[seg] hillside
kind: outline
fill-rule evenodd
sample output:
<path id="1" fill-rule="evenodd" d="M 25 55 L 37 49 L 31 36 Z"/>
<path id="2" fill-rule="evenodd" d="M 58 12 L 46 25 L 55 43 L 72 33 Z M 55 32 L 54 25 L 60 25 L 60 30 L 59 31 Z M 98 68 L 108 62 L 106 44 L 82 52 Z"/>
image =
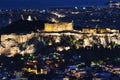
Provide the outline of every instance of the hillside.
<path id="1" fill-rule="evenodd" d="M 38 29 L 43 30 L 44 28 L 44 23 L 50 22 L 48 21 L 29 21 L 25 20 L 27 21 L 20 20 L 15 22 L 14 22 L 10 24 L 5 27 L 2 27 L 0 30 L 1 34 L 5 34 L 16 33 L 28 33 L 32 31 L 34 32 Z"/>

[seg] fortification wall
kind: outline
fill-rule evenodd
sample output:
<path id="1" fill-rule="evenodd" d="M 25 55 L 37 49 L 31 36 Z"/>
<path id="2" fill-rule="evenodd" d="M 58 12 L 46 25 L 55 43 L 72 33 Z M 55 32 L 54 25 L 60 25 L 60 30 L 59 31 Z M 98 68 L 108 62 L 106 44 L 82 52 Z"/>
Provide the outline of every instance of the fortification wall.
<path id="1" fill-rule="evenodd" d="M 1 41 L 5 41 L 7 39 L 13 39 L 19 43 L 21 43 L 25 42 L 30 39 L 34 37 L 35 35 L 35 33 L 30 33 L 32 34 L 28 34 L 20 35 L 12 34 L 6 35 L 8 34 L 4 35 L 1 35 Z"/>

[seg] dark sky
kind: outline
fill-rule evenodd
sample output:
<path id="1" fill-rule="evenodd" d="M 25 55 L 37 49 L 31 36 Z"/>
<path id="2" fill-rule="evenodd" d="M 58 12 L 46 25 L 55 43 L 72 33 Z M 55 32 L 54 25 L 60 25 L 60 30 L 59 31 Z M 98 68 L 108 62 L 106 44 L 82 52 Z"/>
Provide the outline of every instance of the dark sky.
<path id="1" fill-rule="evenodd" d="M 109 0 L 0 0 L 0 7 L 1 9 L 10 8 L 33 8 L 46 9 L 52 7 L 60 7 L 75 6 L 105 6 L 105 4 L 107 1 L 111 1 Z M 112 0 L 114 1 L 116 0 L 114 0 Z M 118 1 L 120 0 L 117 0 Z"/>

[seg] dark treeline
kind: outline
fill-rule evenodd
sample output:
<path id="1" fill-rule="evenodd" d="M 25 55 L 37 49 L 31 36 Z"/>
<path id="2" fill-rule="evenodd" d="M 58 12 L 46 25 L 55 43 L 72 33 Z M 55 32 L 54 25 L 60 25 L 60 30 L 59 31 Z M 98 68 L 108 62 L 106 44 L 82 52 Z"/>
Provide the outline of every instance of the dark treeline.
<path id="1" fill-rule="evenodd" d="M 15 22 L 14 22 L 10 24 L 5 27 L 3 27 L 0 29 L 0 33 L 3 34 L 4 34 L 19 33 L 17 34 L 22 33 L 28 33 L 37 31 L 37 29 L 43 30 L 44 28 L 44 23 L 50 22 L 48 21 L 41 20 L 39 21 L 28 21 L 26 20 L 22 21 L 24 20 L 20 20 Z"/>

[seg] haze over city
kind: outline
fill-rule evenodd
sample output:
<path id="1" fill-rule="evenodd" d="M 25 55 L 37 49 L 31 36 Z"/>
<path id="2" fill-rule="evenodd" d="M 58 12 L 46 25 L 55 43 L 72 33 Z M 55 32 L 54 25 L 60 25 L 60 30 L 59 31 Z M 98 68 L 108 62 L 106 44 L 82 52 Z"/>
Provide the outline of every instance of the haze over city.
<path id="1" fill-rule="evenodd" d="M 4 9 L 8 8 L 11 9 L 9 8 L 15 9 L 20 8 L 18 9 L 25 8 L 34 8 L 43 9 L 47 9 L 53 7 L 67 7 L 82 6 L 105 6 L 108 1 L 111 1 L 109 0 L 1 0 L 0 3 L 0 8 Z M 118 0 L 112 0 L 115 1 L 120 1 Z"/>

